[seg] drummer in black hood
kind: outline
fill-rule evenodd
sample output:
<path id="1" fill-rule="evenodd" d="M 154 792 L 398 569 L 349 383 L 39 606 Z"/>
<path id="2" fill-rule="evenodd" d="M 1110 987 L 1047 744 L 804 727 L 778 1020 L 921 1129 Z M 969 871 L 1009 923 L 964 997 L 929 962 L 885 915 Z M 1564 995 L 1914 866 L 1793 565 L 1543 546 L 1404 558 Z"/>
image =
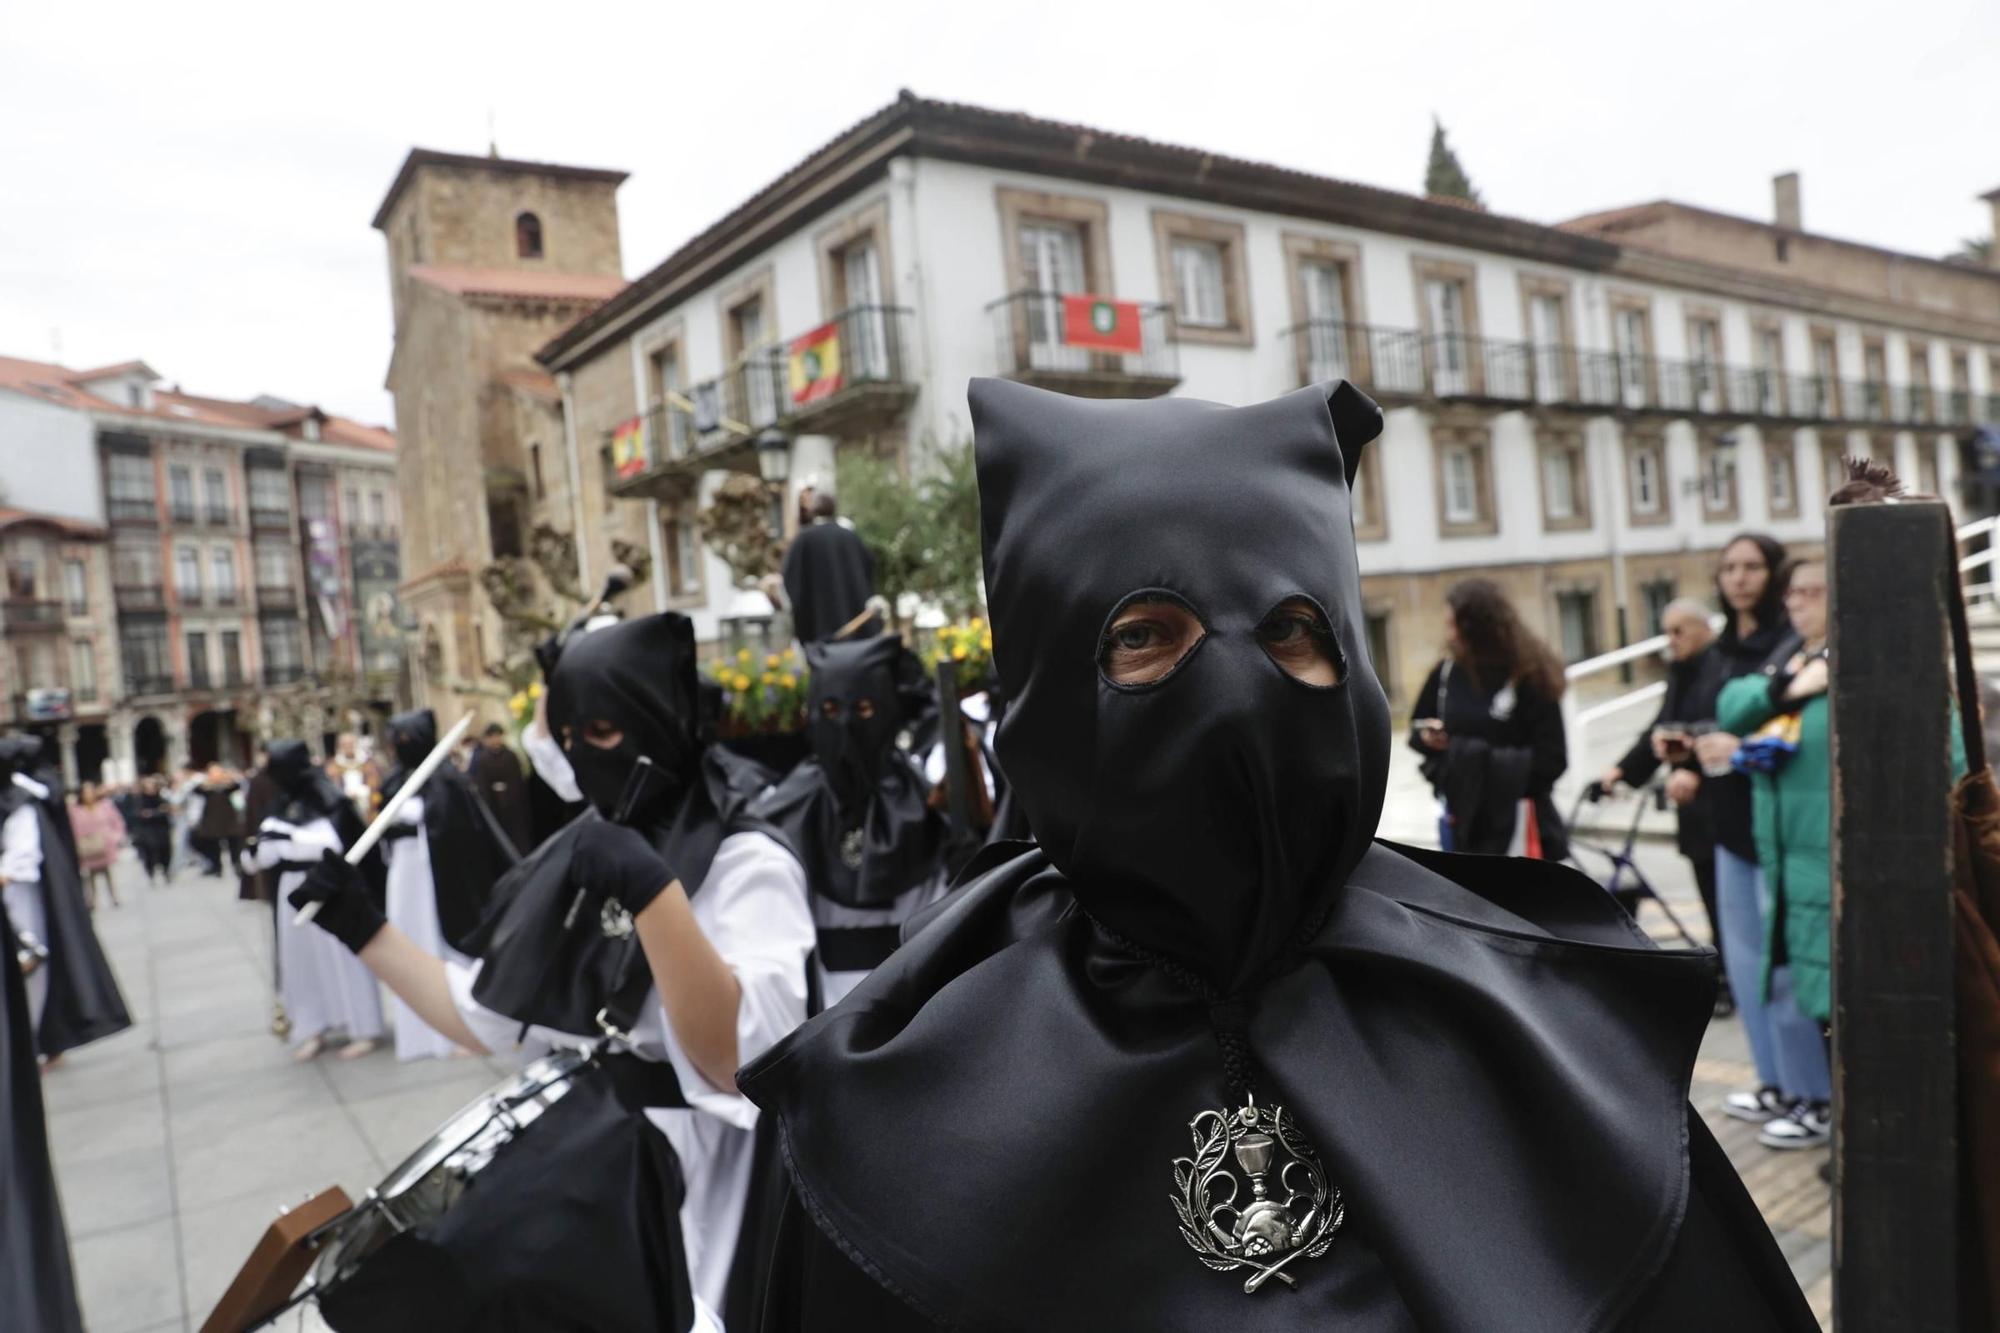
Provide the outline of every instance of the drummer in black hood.
<path id="1" fill-rule="evenodd" d="M 40 749 L 39 739 L 17 736 L 0 739 L 0 886 L 11 927 L 0 940 L 0 964 L 23 972 L 30 1030 L 42 1059 L 53 1064 L 67 1051 L 127 1029 L 132 1023 L 119 987 L 93 929 L 84 898 L 66 811 L 61 809 L 59 795 L 18 766 L 33 762 Z"/>
<path id="2" fill-rule="evenodd" d="M 1657 949 L 1596 886 L 1560 866 L 1399 849 L 1373 840 L 1388 776 L 1389 713 L 1368 657 L 1349 488 L 1380 411 L 1349 385 L 1318 386 L 1240 410 L 1191 400 L 1102 403 L 981 379 L 971 390 L 996 667 L 1011 703 L 996 743 L 1040 846 L 989 851 L 969 881 L 847 999 L 743 1071 L 739 1083 L 780 1124 L 796 1195 L 774 1277 L 774 1324 L 789 1330 L 1389 1330 L 1810 1329 L 1815 1325 L 1775 1243 L 1685 1095 L 1716 985 L 1713 954 Z"/>
<path id="3" fill-rule="evenodd" d="M 928 804 L 928 785 L 897 741 L 901 730 L 935 704 L 922 684 L 922 672 L 895 635 L 807 644 L 804 650 L 809 669 L 808 730 L 814 752 L 753 806 L 755 813 L 782 829 L 806 867 L 818 931 L 816 956 L 823 1005 L 832 1006 L 897 946 L 900 925 L 943 894 L 946 887 L 944 819 Z"/>
<path id="4" fill-rule="evenodd" d="M 446 762 L 433 771 L 421 793 L 402 804 L 379 845 L 383 864 L 387 918 L 428 953 L 462 964 L 472 962 L 464 950 L 483 916 L 494 885 L 520 858 L 488 806 L 457 766 Z M 435 714 L 428 708 L 392 716 L 387 731 L 397 765 L 381 789 L 386 806 L 438 743 Z M 399 999 L 393 1002 L 397 1059 L 449 1058 L 457 1048 Z"/>
<path id="5" fill-rule="evenodd" d="M 482 1180 L 482 1204 L 411 1233 L 425 1260 L 369 1271 L 320 1304 L 336 1329 L 487 1328 L 505 1310 L 516 1327 L 687 1328 L 695 1310 L 728 1312 L 729 1327 L 756 1328 L 771 1220 L 751 1208 L 758 1112 L 734 1087 L 734 1071 L 804 1019 L 813 933 L 803 867 L 772 829 L 744 814 L 745 788 L 758 781 L 707 750 L 700 735 L 692 622 L 664 613 L 596 630 L 568 644 L 551 678 L 547 720 L 592 808 L 551 837 L 494 889 L 495 906 L 467 942 L 473 965 L 445 964 L 381 918 L 358 873 L 330 857 L 292 901 L 322 903 L 318 919 L 436 1030 L 472 1050 L 535 1052 L 586 1045 L 615 1028 L 629 1052 L 602 1061 L 617 1104 L 586 1120 L 591 1102 L 572 1093 L 549 1114 L 571 1128 L 522 1141 L 507 1193 Z M 632 1148 L 650 1166 L 632 1179 L 608 1179 L 570 1162 L 638 1123 L 649 1137 Z M 571 1220 L 552 1236 L 526 1222 L 556 1214 Z M 592 1181 L 605 1192 L 578 1211 L 576 1188 Z"/>

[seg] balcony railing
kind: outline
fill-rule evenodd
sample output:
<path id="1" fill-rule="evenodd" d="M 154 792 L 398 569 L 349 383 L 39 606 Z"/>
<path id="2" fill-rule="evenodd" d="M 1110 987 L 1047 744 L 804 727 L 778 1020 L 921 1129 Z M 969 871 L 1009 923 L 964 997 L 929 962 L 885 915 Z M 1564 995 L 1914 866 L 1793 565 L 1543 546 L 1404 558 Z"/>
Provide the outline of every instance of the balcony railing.
<path id="1" fill-rule="evenodd" d="M 108 497 L 107 502 L 107 516 L 112 523 L 125 524 L 156 524 L 158 517 L 158 504 L 152 496 L 142 497 Z"/>
<path id="2" fill-rule="evenodd" d="M 1771 369 L 1453 335 L 1438 335 L 1331 320 L 1312 320 L 1288 328 L 1301 384 L 1345 377 L 1379 395 L 1477 399 L 1703 415 L 1831 421 L 1872 421 L 1914 424 L 1963 424 L 1970 421 L 1974 403 L 1970 394 L 1937 395 L 1925 386 L 1785 374 Z M 2000 393 L 1986 399 L 1987 418 L 2000 420 Z"/>
<path id="3" fill-rule="evenodd" d="M 196 665 L 190 669 L 189 688 L 195 690 L 206 691 L 211 689 L 212 685 L 210 673 L 205 665 Z"/>
<path id="4" fill-rule="evenodd" d="M 267 664 L 263 669 L 264 683 L 268 686 L 278 686 L 295 683 L 304 678 L 304 665 L 287 665 Z"/>
<path id="5" fill-rule="evenodd" d="M 172 694 L 175 689 L 173 678 L 169 675 L 134 674 L 128 672 L 126 677 L 127 695 L 138 697 Z"/>
<path id="6" fill-rule="evenodd" d="M 1094 341 L 1079 346 L 1068 338 L 1068 294 L 1021 290 L 987 305 L 1000 375 L 1088 396 L 1148 397 L 1168 393 L 1180 380 L 1177 345 L 1171 337 L 1171 310 L 1163 304 L 1138 306 L 1137 350 L 1105 350 Z"/>
<path id="7" fill-rule="evenodd" d="M 159 583 L 122 583 L 114 586 L 114 601 L 119 611 L 157 611 L 163 609 L 165 602 L 163 585 Z"/>
<path id="8" fill-rule="evenodd" d="M 229 507 L 218 507 L 210 506 L 204 510 L 207 525 L 217 527 L 227 527 L 234 524 L 234 510 Z"/>
<path id="9" fill-rule="evenodd" d="M 240 591 L 235 587 L 213 589 L 210 593 L 208 605 L 218 608 L 235 608 L 239 603 Z"/>
<path id="10" fill-rule="evenodd" d="M 256 600 L 259 610 L 273 610 L 294 609 L 297 605 L 297 593 L 292 585 L 267 585 L 259 584 L 256 588 Z"/>
<path id="11" fill-rule="evenodd" d="M 250 518 L 252 527 L 259 530 L 274 531 L 289 531 L 291 524 L 291 511 L 285 507 L 261 507 L 253 505 L 250 510 Z"/>
<path id="12" fill-rule="evenodd" d="M 170 522 L 176 525 L 185 525 L 190 526 L 194 524 L 196 511 L 192 504 L 185 506 L 174 504 L 169 506 L 169 516 Z"/>
<path id="13" fill-rule="evenodd" d="M 62 626 L 64 619 L 64 606 L 59 600 L 8 596 L 0 606 L 0 616 L 9 632 L 27 629 L 56 629 Z"/>

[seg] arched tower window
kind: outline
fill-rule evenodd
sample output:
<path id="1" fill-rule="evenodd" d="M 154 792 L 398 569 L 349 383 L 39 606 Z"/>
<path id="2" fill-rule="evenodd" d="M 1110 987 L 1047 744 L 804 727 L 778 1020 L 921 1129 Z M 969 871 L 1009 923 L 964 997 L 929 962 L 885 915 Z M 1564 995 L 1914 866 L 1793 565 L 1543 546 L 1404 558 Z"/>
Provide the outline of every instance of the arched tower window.
<path id="1" fill-rule="evenodd" d="M 515 225 L 518 256 L 522 258 L 541 258 L 543 254 L 542 226 L 537 216 L 531 212 L 523 212 L 517 216 Z"/>

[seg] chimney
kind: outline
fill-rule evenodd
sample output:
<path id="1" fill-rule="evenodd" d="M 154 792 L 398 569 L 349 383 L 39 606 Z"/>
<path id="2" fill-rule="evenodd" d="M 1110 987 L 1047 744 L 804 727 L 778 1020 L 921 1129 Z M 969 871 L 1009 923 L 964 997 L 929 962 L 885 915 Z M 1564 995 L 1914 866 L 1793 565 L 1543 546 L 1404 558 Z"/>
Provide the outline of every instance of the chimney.
<path id="1" fill-rule="evenodd" d="M 1800 187 L 1800 175 L 1796 172 L 1787 172 L 1773 177 L 1774 211 L 1774 224 L 1779 228 L 1796 232 L 1802 230 L 1802 221 Z"/>
<path id="2" fill-rule="evenodd" d="M 1990 205 L 1992 219 L 1991 233 L 1987 259 L 1989 266 L 2000 270 L 2000 187 L 1979 196 Z"/>

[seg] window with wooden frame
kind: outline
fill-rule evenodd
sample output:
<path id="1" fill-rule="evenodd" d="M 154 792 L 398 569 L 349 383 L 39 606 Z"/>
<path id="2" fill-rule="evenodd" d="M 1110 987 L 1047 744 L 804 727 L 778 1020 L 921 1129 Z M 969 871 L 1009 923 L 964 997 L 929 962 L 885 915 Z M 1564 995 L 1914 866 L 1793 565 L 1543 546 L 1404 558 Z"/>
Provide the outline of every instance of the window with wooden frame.
<path id="1" fill-rule="evenodd" d="M 1418 256 L 1412 260 L 1424 345 L 1424 362 L 1432 393 L 1440 397 L 1477 394 L 1484 390 L 1475 271 L 1471 264 Z"/>
<path id="2" fill-rule="evenodd" d="M 1863 387 L 1862 417 L 1867 420 L 1885 420 L 1888 412 L 1888 376 L 1885 341 L 1881 336 L 1864 337 L 1862 344 L 1863 368 Z"/>
<path id="3" fill-rule="evenodd" d="M 1394 621 L 1394 605 L 1387 603 L 1371 603 L 1364 608 L 1366 645 L 1375 676 L 1382 684 L 1386 696 L 1392 704 L 1398 702 L 1400 674 L 1396 668 L 1393 631 Z"/>
<path id="4" fill-rule="evenodd" d="M 705 566 L 694 507 L 690 505 L 663 506 L 661 511 L 662 544 L 667 566 L 667 592 L 669 604 L 675 606 L 700 605 L 705 599 Z"/>
<path id="5" fill-rule="evenodd" d="M 1812 402 L 1800 405 L 1809 415 L 1823 419 L 1838 419 L 1842 407 L 1837 338 L 1834 329 L 1816 324 L 1809 329 L 1812 365 Z"/>
<path id="6" fill-rule="evenodd" d="M 1920 435 L 1914 440 L 1917 459 L 1917 470 L 1912 489 L 1919 495 L 1940 496 L 1939 441 L 1934 438 Z"/>
<path id="7" fill-rule="evenodd" d="M 1597 656 L 1600 651 L 1600 623 L 1598 587 L 1595 581 L 1579 581 L 1553 591 L 1558 643 L 1565 663 L 1572 664 Z"/>
<path id="8" fill-rule="evenodd" d="M 1569 402 L 1576 397 L 1577 373 L 1574 338 L 1570 312 L 1571 299 L 1569 281 L 1544 275 L 1523 273 L 1520 281 L 1524 326 L 1532 360 L 1534 398 L 1538 403 Z"/>
<path id="9" fill-rule="evenodd" d="M 666 459 L 683 458 L 690 450 L 693 439 L 692 418 L 689 413 L 673 405 L 669 396 L 685 397 L 687 384 L 681 331 L 678 326 L 673 330 L 645 344 L 645 375 L 647 404 L 665 437 L 655 443 Z"/>
<path id="10" fill-rule="evenodd" d="M 1735 521 L 1739 512 L 1739 488 L 1734 446 L 1722 443 L 1725 432 L 1718 430 L 1702 430 L 1698 436 L 1698 453 L 1700 472 L 1700 489 L 1703 517 L 1710 522 Z"/>
<path id="11" fill-rule="evenodd" d="M 1822 435 L 1820 441 L 1820 461 L 1821 465 L 1820 498 L 1822 505 L 1831 494 L 1846 483 L 1846 460 L 1851 452 L 1848 436 L 1843 432 Z"/>
<path id="12" fill-rule="evenodd" d="M 1952 422 L 1965 422 L 1971 419 L 1971 391 L 1970 354 L 1965 348 L 1951 348 L 1949 354 L 1949 410 L 1945 420 Z"/>
<path id="13" fill-rule="evenodd" d="M 1629 522 L 1635 526 L 1655 526 L 1670 523 L 1672 515 L 1671 492 L 1664 435 L 1656 429 L 1628 429 L 1624 440 Z"/>
<path id="14" fill-rule="evenodd" d="M 1294 333 L 1294 356 L 1301 385 L 1346 378 L 1361 383 L 1369 382 L 1365 305 L 1360 280 L 1360 251 L 1356 244 L 1287 232 L 1282 235 Z"/>
<path id="15" fill-rule="evenodd" d="M 888 205 L 879 199 L 850 213 L 816 235 L 822 305 L 827 319 L 839 321 L 845 372 L 852 378 L 881 381 L 901 378 L 899 349 L 894 342 L 897 331 L 891 319 L 893 268 L 889 261 Z"/>
<path id="16" fill-rule="evenodd" d="M 1350 506 L 1356 540 L 1364 541 L 1386 540 L 1388 536 L 1386 497 L 1382 481 L 1381 452 L 1378 441 L 1364 449 L 1350 494 Z"/>
<path id="17" fill-rule="evenodd" d="M 1765 468 L 1767 512 L 1773 518 L 1797 517 L 1799 513 L 1799 490 L 1796 466 L 1796 442 L 1789 434 L 1781 433 L 1765 442 Z"/>
<path id="18" fill-rule="evenodd" d="M 1244 229 L 1240 223 L 1157 209 L 1152 213 L 1161 291 L 1173 310 L 1178 338 L 1184 342 L 1245 346 L 1253 344 L 1249 290 L 1245 266 Z"/>
<path id="19" fill-rule="evenodd" d="M 726 370 L 725 413 L 756 428 L 773 424 L 778 410 L 778 385 L 781 372 L 769 354 L 780 336 L 772 270 L 766 266 L 729 287 L 718 296 Z"/>
<path id="20" fill-rule="evenodd" d="M 1538 416 L 1534 422 L 1544 531 L 1568 531 L 1588 529 L 1592 525 L 1589 470 L 1582 423 Z"/>
<path id="21" fill-rule="evenodd" d="M 1631 293 L 1612 293 L 1608 300 L 1616 358 L 1620 401 L 1629 409 L 1647 406 L 1657 402 L 1657 378 L 1651 322 L 1651 303 L 1649 298 Z"/>
<path id="22" fill-rule="evenodd" d="M 1440 535 L 1447 536 L 1493 535 L 1499 528 L 1493 497 L 1490 424 L 1485 418 L 1468 413 L 1433 416 L 1430 424 L 1434 467 L 1434 486 Z"/>
<path id="23" fill-rule="evenodd" d="M 1752 321 L 1752 350 L 1754 409 L 1765 416 L 1780 416 L 1786 412 L 1784 348 L 1781 323 L 1776 318 L 1760 317 Z"/>
<path id="24" fill-rule="evenodd" d="M 1929 344 L 1912 339 L 1907 344 L 1908 390 L 1908 408 L 1907 419 L 1915 421 L 1933 420 L 1932 385 Z"/>
<path id="25" fill-rule="evenodd" d="M 1108 208 L 1101 200 L 999 186 L 996 190 L 1006 276 L 1006 296 L 1011 298 L 1015 365 L 1039 369 L 1088 370 L 1093 364 L 1089 351 L 1064 346 L 1062 294 L 1116 295 L 1108 237 Z"/>
<path id="26" fill-rule="evenodd" d="M 1697 412 L 1712 414 L 1725 410 L 1724 360 L 1721 313 L 1713 308 L 1689 306 L 1686 315 L 1687 357 L 1689 368 L 1692 405 Z"/>

